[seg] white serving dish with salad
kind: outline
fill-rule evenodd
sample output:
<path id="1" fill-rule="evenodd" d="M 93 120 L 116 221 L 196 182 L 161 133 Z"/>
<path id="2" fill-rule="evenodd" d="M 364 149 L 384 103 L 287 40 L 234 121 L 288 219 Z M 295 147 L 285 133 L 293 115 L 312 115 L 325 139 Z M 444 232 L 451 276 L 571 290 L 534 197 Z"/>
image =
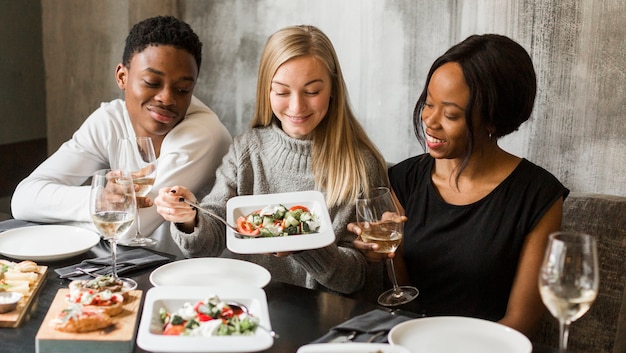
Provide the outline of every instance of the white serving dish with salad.
<path id="1" fill-rule="evenodd" d="M 218 297 L 222 303 L 235 302 L 243 304 L 247 307 L 251 316 L 263 327 L 271 329 L 267 300 L 265 293 L 261 288 L 248 286 L 202 287 L 176 286 L 153 287 L 147 292 L 137 336 L 137 345 L 145 350 L 155 352 L 254 352 L 269 349 L 273 344 L 273 339 L 266 330 L 257 327 L 254 332 L 246 331 L 240 335 L 234 334 L 218 336 L 219 326 L 211 326 L 209 321 L 204 323 L 210 328 L 190 333 L 165 335 L 164 332 L 172 333 L 172 326 L 163 322 L 164 313 L 171 315 L 186 312 L 189 306 L 194 307 L 201 301 Z M 187 321 L 191 320 L 187 314 Z M 218 322 L 223 321 L 217 317 Z"/>
<path id="2" fill-rule="evenodd" d="M 241 254 L 252 254 L 297 251 L 325 247 L 336 241 L 329 213 L 322 193 L 317 191 L 303 191 L 299 192 L 239 196 L 231 198 L 227 203 L 227 221 L 231 224 L 237 224 L 241 226 L 242 217 L 249 221 L 261 222 L 259 232 L 243 237 L 227 229 L 227 246 L 230 251 Z M 255 227 L 247 225 L 248 231 Z M 276 231 L 277 226 L 284 230 Z M 276 211 L 276 215 L 268 215 Z M 261 209 L 263 214 L 259 216 Z"/>

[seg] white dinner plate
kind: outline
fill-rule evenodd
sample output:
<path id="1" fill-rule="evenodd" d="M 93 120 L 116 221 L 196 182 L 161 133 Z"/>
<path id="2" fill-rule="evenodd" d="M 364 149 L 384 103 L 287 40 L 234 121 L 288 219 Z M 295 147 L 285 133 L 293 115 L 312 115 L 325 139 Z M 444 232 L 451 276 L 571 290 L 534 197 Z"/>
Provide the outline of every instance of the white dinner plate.
<path id="1" fill-rule="evenodd" d="M 100 240 L 100 236 L 94 232 L 89 230 L 77 227 L 65 225 L 40 225 L 11 229 L 0 233 L 0 254 L 12 258 L 21 260 L 44 261 L 57 261 L 84 253 L 97 244 Z"/>
<path id="2" fill-rule="evenodd" d="M 155 286 L 212 286 L 245 285 L 261 288 L 268 284 L 271 278 L 269 271 L 263 267 L 247 261 L 225 258 L 192 258 L 169 263 L 155 269 L 150 276 L 150 282 Z"/>
<path id="3" fill-rule="evenodd" d="M 382 343 L 361 343 L 356 342 L 352 343 L 329 343 L 309 344 L 299 348 L 296 353 L 379 353 L 409 353 L 411 352 L 404 347 L 391 345 Z"/>
<path id="4" fill-rule="evenodd" d="M 490 321 L 475 318 L 463 317 L 442 316 L 409 320 L 397 325 L 391 329 L 388 335 L 388 339 L 391 344 L 403 346 L 409 349 L 413 353 L 450 353 L 454 352 L 473 353 L 531 353 L 532 345 L 528 338 L 521 333 L 509 327 Z"/>
<path id="5" fill-rule="evenodd" d="M 238 216 L 245 216 L 266 206 L 276 204 L 281 204 L 288 208 L 298 205 L 305 206 L 314 214 L 318 215 L 320 222 L 319 232 L 315 233 L 276 237 L 238 238 L 233 231 L 227 228 L 227 246 L 232 252 L 242 254 L 252 254 L 297 251 L 325 247 L 336 241 L 330 217 L 323 194 L 317 191 L 304 191 L 287 193 L 253 195 L 239 196 L 229 199 L 227 203 L 227 219 L 230 224 L 235 224 Z"/>
<path id="6" fill-rule="evenodd" d="M 207 337 L 187 336 L 172 336 L 162 335 L 162 325 L 160 321 L 159 309 L 163 308 L 169 312 L 176 311 L 182 307 L 185 302 L 195 303 L 216 295 L 223 301 L 236 301 L 242 303 L 248 307 L 250 314 L 258 318 L 262 326 L 271 329 L 267 300 L 265 293 L 262 289 L 250 286 L 242 286 L 184 287 L 155 287 L 148 290 L 146 295 L 137 337 L 137 345 L 145 350 L 155 352 L 253 352 L 267 349 L 273 345 L 273 338 L 265 330 L 257 329 L 254 335 L 246 336 L 211 336 Z"/>

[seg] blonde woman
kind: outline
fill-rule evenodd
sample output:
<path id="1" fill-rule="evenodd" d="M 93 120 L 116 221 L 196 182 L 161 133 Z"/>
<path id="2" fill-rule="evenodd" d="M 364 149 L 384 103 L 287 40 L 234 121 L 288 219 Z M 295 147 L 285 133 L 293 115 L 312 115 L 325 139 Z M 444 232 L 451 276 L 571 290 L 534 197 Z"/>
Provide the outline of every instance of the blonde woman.
<path id="1" fill-rule="evenodd" d="M 361 190 L 388 184 L 384 160 L 356 119 L 350 107 L 346 88 L 335 50 L 326 35 L 314 26 L 292 26 L 280 30 L 269 37 L 262 55 L 258 75 L 256 111 L 251 128 L 236 138 L 217 173 L 214 189 L 201 201 L 201 205 L 225 217 L 227 200 L 234 196 L 313 190 L 324 192 L 337 240 L 327 247 L 294 253 L 247 255 L 231 255 L 262 265 L 271 272 L 273 279 L 310 288 L 323 289 L 345 294 L 354 293 L 364 286 L 366 279 L 381 286 L 381 276 L 369 276 L 367 260 L 352 244 L 355 236 L 346 229 L 347 224 L 355 220 L 354 201 Z M 180 197 L 196 201 L 196 197 L 183 186 L 161 188 L 155 203 L 158 211 L 167 221 L 172 221 L 172 237 L 187 257 L 220 256 L 225 248 L 225 230 L 222 224 L 178 201 Z M 368 291 L 381 289 L 368 283 Z"/>

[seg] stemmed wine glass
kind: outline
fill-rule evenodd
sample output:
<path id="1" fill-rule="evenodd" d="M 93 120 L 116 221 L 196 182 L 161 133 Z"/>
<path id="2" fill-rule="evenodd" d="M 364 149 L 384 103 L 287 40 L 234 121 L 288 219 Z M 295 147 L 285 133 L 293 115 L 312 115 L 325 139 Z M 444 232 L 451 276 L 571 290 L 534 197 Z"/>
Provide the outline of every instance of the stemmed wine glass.
<path id="1" fill-rule="evenodd" d="M 362 231 L 360 236 L 364 242 L 370 242 L 378 244 L 378 248 L 375 252 L 384 253 L 390 253 L 395 252 L 401 242 L 403 235 L 403 223 L 394 221 L 394 218 L 399 216 L 399 212 L 394 202 L 389 188 L 383 187 L 378 187 L 360 195 L 356 201 L 356 211 L 357 221 Z M 387 271 L 393 285 L 393 288 L 382 293 L 378 298 L 378 304 L 385 306 L 395 306 L 404 304 L 410 302 L 418 296 L 419 292 L 417 288 L 410 286 L 399 286 L 396 278 L 393 259 L 386 258 Z"/>
<path id="2" fill-rule="evenodd" d="M 132 177 L 126 172 L 118 170 L 105 169 L 96 172 L 92 177 L 90 196 L 90 213 L 94 224 L 102 236 L 110 242 L 111 253 L 112 277 L 121 280 L 131 287 L 136 287 L 136 282 L 131 279 L 125 278 L 119 278 L 117 274 L 117 241 L 128 229 L 132 224 L 136 216 L 136 201 Z"/>
<path id="3" fill-rule="evenodd" d="M 140 228 L 140 214 L 139 209 L 145 207 L 144 200 L 147 195 L 151 190 L 155 180 L 157 172 L 157 164 L 154 146 L 150 137 L 137 137 L 133 139 L 122 139 L 118 140 L 117 150 L 112 162 L 112 167 L 118 169 L 130 171 L 135 187 L 137 202 L 136 232 L 132 238 L 126 239 L 120 239 L 118 243 L 127 246 L 149 246 L 157 243 L 154 239 L 142 236 Z"/>
<path id="4" fill-rule="evenodd" d="M 559 322 L 559 353 L 566 353 L 569 328 L 570 323 L 581 317 L 587 312 L 597 296 L 599 284 L 599 275 L 596 239 L 591 235 L 573 232 L 555 232 L 550 235 L 539 277 L 539 290 L 544 303 L 551 313 Z"/>

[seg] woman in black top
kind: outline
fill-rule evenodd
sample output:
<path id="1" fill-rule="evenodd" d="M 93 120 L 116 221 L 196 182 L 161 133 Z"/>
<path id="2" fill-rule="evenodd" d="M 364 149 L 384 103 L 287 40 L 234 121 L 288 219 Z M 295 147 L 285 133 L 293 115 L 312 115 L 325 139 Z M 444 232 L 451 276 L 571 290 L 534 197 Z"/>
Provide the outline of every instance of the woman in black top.
<path id="1" fill-rule="evenodd" d="M 563 202 L 569 191 L 550 173 L 528 161 L 507 152 L 498 146 L 497 139 L 516 130 L 530 117 L 536 93 L 536 77 L 530 57 L 520 45 L 505 36 L 488 34 L 471 36 L 453 47 L 435 61 L 429 72 L 424 89 L 417 103 L 414 114 L 414 126 L 417 137 L 429 153 L 408 159 L 389 169 L 390 182 L 398 201 L 407 216 L 403 245 L 395 255 L 396 270 L 400 281 L 414 285 L 420 290 L 419 303 L 426 315 L 455 315 L 477 317 L 499 322 L 529 335 L 545 310 L 538 289 L 538 274 L 549 233 L 560 230 Z M 372 261 L 379 261 L 387 255 L 374 253 L 376 246 L 359 240 L 354 243 Z M 360 234 L 357 224 L 349 224 L 348 229 Z"/>

